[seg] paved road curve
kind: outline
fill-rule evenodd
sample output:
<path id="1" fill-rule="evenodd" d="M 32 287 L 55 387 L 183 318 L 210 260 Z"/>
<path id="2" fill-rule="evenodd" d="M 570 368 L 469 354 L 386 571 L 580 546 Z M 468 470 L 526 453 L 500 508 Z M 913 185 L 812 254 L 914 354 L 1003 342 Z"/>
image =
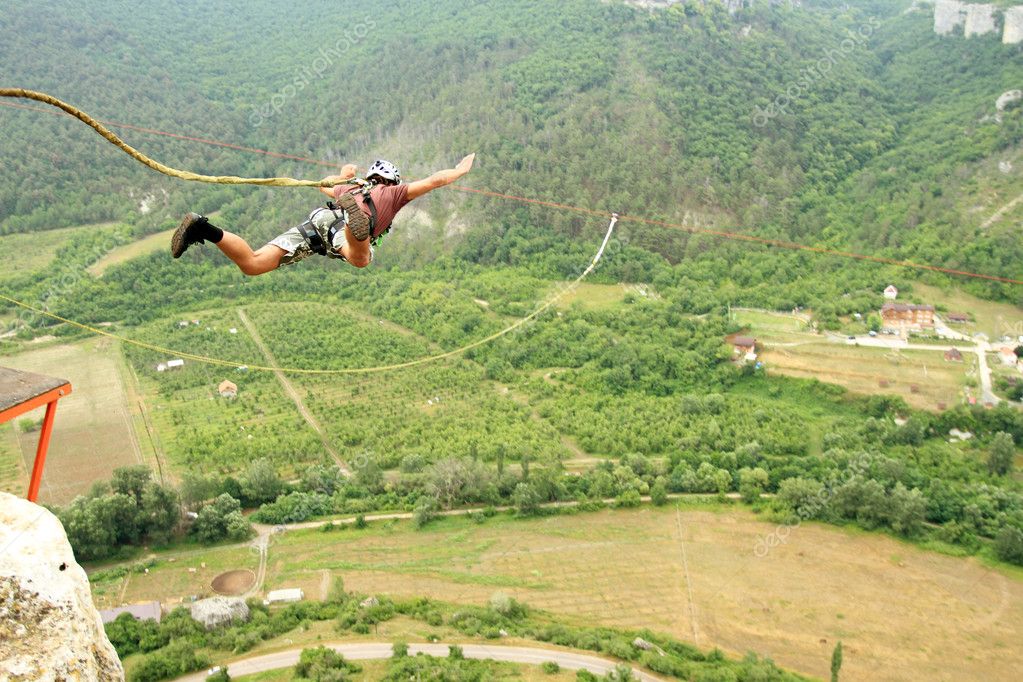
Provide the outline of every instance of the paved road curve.
<path id="1" fill-rule="evenodd" d="M 567 650 L 506 646 L 465 644 L 461 645 L 465 657 L 471 659 L 485 659 L 524 664 L 539 665 L 548 661 L 557 662 L 564 670 L 585 670 L 601 676 L 613 670 L 617 662 L 586 654 L 575 653 Z M 302 649 L 294 649 L 250 658 L 228 664 L 228 672 L 234 677 L 294 666 L 298 661 Z M 327 645 L 349 660 L 382 660 L 392 657 L 392 645 L 388 643 L 353 643 Z M 409 644 L 409 655 L 421 653 L 437 657 L 446 657 L 449 652 L 448 644 Z M 660 678 L 634 668 L 635 678 L 644 682 L 662 682 Z M 208 674 L 204 671 L 179 678 L 179 682 L 202 682 Z"/>

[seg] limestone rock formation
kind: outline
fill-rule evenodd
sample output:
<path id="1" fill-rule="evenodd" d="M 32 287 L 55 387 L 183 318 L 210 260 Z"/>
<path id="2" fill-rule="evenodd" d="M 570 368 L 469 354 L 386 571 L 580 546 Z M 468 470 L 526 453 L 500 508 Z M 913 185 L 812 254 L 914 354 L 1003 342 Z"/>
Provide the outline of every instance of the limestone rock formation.
<path id="1" fill-rule="evenodd" d="M 248 606 L 242 598 L 218 596 L 197 601 L 190 605 L 190 611 L 193 619 L 203 624 L 206 629 L 211 629 L 237 621 L 247 621 L 251 615 Z"/>
<path id="2" fill-rule="evenodd" d="M 729 13 L 734 14 L 743 9 L 758 4 L 770 4 L 774 6 L 802 7 L 802 0 L 716 0 L 725 6 Z M 684 0 L 625 0 L 626 4 L 645 9 L 663 9 L 678 4 Z M 709 0 L 704 0 L 705 3 Z"/>
<path id="3" fill-rule="evenodd" d="M 963 24 L 965 20 L 965 16 L 964 3 L 957 0 L 937 0 L 935 4 L 934 13 L 934 32 L 939 35 L 951 35 L 956 27 Z"/>
<path id="4" fill-rule="evenodd" d="M 1008 7 L 1003 10 L 991 3 L 969 3 L 958 0 L 935 0 L 934 9 L 934 33 L 941 35 L 952 35 L 958 27 L 962 27 L 964 37 L 981 36 L 998 33 L 998 19 L 1001 14 L 1003 26 L 1002 42 L 1006 44 L 1017 44 L 1023 41 L 1023 6 Z"/>
<path id="5" fill-rule="evenodd" d="M 62 525 L 54 515 L 42 507 L 5 493 L 0 493 L 0 678 L 14 682 L 75 680 L 79 682 L 109 682 L 125 679 L 122 666 L 104 631 L 100 616 L 93 604 L 87 575 L 76 562 Z"/>
<path id="6" fill-rule="evenodd" d="M 1023 6 L 1017 6 L 1006 9 L 1003 16 L 1004 25 L 1003 34 L 1003 44 L 1018 44 L 1023 42 Z"/>
<path id="7" fill-rule="evenodd" d="M 965 9 L 964 35 L 967 37 L 983 35 L 996 32 L 996 26 L 994 14 L 995 8 L 993 4 L 968 4 Z"/>
<path id="8" fill-rule="evenodd" d="M 999 96 L 995 104 L 997 112 L 1004 112 L 1008 105 L 1019 100 L 1023 99 L 1023 90 L 1016 89 L 1008 91 Z"/>

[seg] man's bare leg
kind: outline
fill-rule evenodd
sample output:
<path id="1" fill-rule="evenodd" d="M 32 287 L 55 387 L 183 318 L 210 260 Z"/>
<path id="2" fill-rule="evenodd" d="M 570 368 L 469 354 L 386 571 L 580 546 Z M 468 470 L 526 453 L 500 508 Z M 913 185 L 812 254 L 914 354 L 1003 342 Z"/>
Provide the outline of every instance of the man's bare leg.
<path id="1" fill-rule="evenodd" d="M 359 241 L 354 237 L 350 226 L 346 225 L 345 230 L 346 240 L 346 244 L 342 247 L 341 252 L 347 262 L 353 266 L 359 268 L 363 268 L 369 265 L 371 261 L 370 239 Z"/>
<path id="2" fill-rule="evenodd" d="M 268 244 L 255 251 L 239 236 L 224 230 L 223 237 L 216 245 L 227 257 L 235 263 L 244 274 L 251 276 L 255 276 L 271 272 L 279 267 L 281 258 L 288 252 L 276 245 Z"/>

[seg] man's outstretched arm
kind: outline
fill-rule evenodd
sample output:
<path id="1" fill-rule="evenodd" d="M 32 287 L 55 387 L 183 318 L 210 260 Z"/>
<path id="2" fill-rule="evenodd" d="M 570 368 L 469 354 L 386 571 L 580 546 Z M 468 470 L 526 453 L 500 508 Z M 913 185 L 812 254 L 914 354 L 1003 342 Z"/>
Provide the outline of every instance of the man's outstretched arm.
<path id="1" fill-rule="evenodd" d="M 357 173 L 357 166 L 354 164 L 347 164 L 341 168 L 340 174 L 335 176 L 329 176 L 323 179 L 332 181 L 332 185 L 342 184 L 346 181 L 355 177 Z M 334 199 L 334 193 L 333 186 L 329 187 L 318 187 L 319 191 L 328 196 Z"/>
<path id="2" fill-rule="evenodd" d="M 471 170 L 474 160 L 474 153 L 463 158 L 454 169 L 445 170 L 437 172 L 427 178 L 413 182 L 408 184 L 407 197 L 409 202 L 435 189 L 451 184 L 465 175 Z"/>

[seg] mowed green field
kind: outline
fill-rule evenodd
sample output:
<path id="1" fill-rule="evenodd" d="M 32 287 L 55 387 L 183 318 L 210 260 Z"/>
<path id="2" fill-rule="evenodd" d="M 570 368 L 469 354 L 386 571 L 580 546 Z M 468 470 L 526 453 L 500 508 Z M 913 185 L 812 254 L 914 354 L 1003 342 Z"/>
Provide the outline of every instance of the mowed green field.
<path id="1" fill-rule="evenodd" d="M 87 268 L 88 272 L 94 276 L 101 277 L 109 268 L 136 258 L 169 248 L 170 238 L 175 230 L 171 229 L 162 232 L 150 235 L 131 243 L 115 248 Z"/>
<path id="2" fill-rule="evenodd" d="M 707 648 L 717 646 L 740 655 L 750 649 L 796 671 L 826 678 L 835 641 L 844 642 L 843 680 L 1011 680 L 1023 664 L 1023 579 L 985 567 L 977 561 L 932 553 L 884 536 L 814 524 L 782 529 L 740 509 L 683 507 L 679 509 L 648 507 L 527 520 L 498 516 L 479 524 L 466 518 L 446 518 L 417 532 L 410 522 L 376 521 L 363 531 L 352 528 L 326 533 L 316 529 L 290 531 L 271 537 L 264 590 L 301 586 L 309 598 L 321 598 L 323 586 L 341 576 L 347 589 L 362 593 L 430 597 L 454 603 L 481 604 L 499 590 L 577 624 L 651 628 Z M 133 576 L 123 600 L 174 599 L 194 593 L 200 579 L 186 570 L 204 561 L 218 569 L 254 567 L 255 554 L 243 547 L 212 550 L 208 555 L 189 553 L 172 563 L 164 559 L 143 579 Z M 122 581 L 97 586 L 102 596 L 118 590 Z"/>
<path id="3" fill-rule="evenodd" d="M 652 288 L 646 285 L 638 284 L 600 284 L 585 282 L 580 283 L 570 290 L 565 290 L 569 283 L 565 282 L 548 292 L 548 296 L 554 296 L 564 292 L 563 296 L 558 300 L 557 307 L 566 308 L 579 303 L 584 309 L 599 310 L 605 310 L 621 304 L 630 296 L 635 299 L 652 298 L 658 297 Z"/>
<path id="4" fill-rule="evenodd" d="M 121 372 L 121 359 L 115 342 L 107 339 L 93 339 L 81 343 L 52 345 L 3 358 L 4 366 L 68 379 L 72 384 L 72 394 L 59 401 L 53 433 L 40 490 L 40 501 L 49 504 L 65 504 L 77 495 L 87 491 L 93 481 L 108 479 L 115 468 L 145 462 L 133 422 L 132 410 Z M 25 469 L 31 471 L 39 435 L 38 430 L 22 433 L 18 429 L 15 436 Z M 45 407 L 27 414 L 24 418 L 39 419 L 44 415 Z"/>
<path id="5" fill-rule="evenodd" d="M 0 236 L 0 253 L 4 254 L 4 273 L 0 273 L 0 282 L 14 274 L 21 275 L 41 271 L 52 263 L 58 251 L 65 246 L 73 235 L 84 230 L 103 230 L 115 224 L 113 223 L 104 223 L 100 224 L 69 227 L 45 231 L 45 238 L 41 238 L 39 233 L 19 233 Z"/>

